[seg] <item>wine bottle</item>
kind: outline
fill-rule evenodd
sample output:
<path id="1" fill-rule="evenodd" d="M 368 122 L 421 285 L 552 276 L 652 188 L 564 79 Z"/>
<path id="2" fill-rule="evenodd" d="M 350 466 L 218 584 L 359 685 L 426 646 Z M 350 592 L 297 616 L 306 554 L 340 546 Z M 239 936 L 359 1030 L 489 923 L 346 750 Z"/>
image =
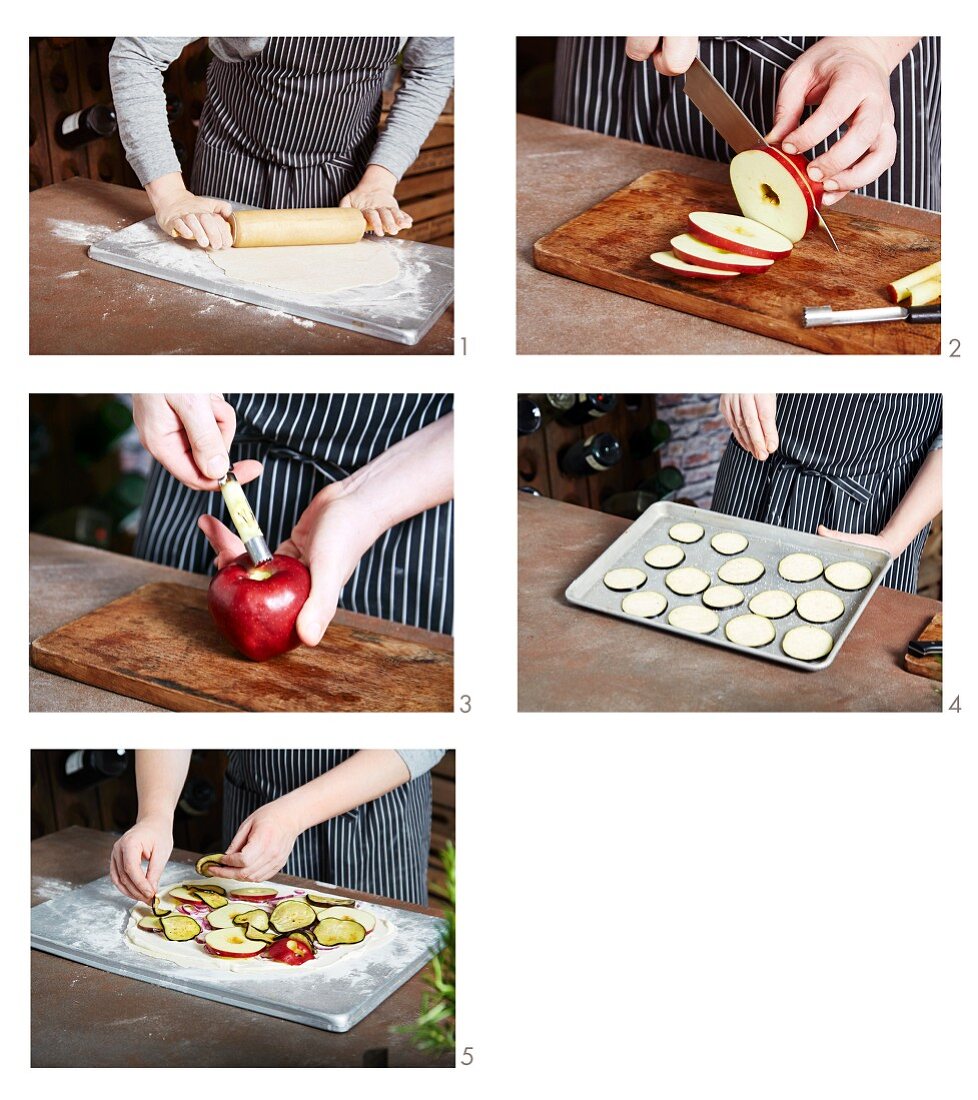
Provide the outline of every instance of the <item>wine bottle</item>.
<path id="1" fill-rule="evenodd" d="M 116 132 L 117 126 L 116 116 L 112 105 L 94 104 L 76 112 L 63 114 L 55 124 L 55 137 L 58 144 L 65 149 L 74 149 L 93 141 L 109 136 Z"/>
<path id="2" fill-rule="evenodd" d="M 618 399 L 617 394 L 577 394 L 572 405 L 560 413 L 557 419 L 561 424 L 572 426 L 585 424 L 612 411 L 616 407 Z"/>
<path id="3" fill-rule="evenodd" d="M 685 482 L 684 476 L 680 470 L 673 466 L 663 466 L 653 476 L 640 483 L 639 490 L 647 493 L 656 494 L 656 499 L 661 499 L 676 492 L 684 486 Z"/>
<path id="4" fill-rule="evenodd" d="M 650 506 L 660 499 L 655 493 L 650 493 L 637 489 L 630 491 L 612 494 L 602 502 L 602 510 L 608 513 L 631 519 L 636 519 Z"/>
<path id="5" fill-rule="evenodd" d="M 217 802 L 217 793 L 212 783 L 201 777 L 188 777 L 181 792 L 178 802 L 178 809 L 187 816 L 195 817 L 202 816 L 209 812 Z"/>
<path id="6" fill-rule="evenodd" d="M 60 782 L 63 787 L 70 790 L 81 790 L 95 785 L 107 779 L 116 778 L 125 772 L 129 762 L 127 749 L 117 749 L 115 750 L 81 750 L 67 751 L 62 761 L 60 773 Z"/>
<path id="7" fill-rule="evenodd" d="M 570 476 L 588 476 L 608 470 L 621 460 L 621 447 L 616 437 L 610 433 L 605 432 L 593 435 L 583 440 L 578 440 L 559 453 L 558 461 L 561 471 Z"/>
<path id="8" fill-rule="evenodd" d="M 519 436 L 532 434 L 541 428 L 543 420 L 541 410 L 535 401 L 529 398 L 518 398 L 518 432 Z"/>
<path id="9" fill-rule="evenodd" d="M 633 433 L 629 441 L 629 447 L 633 457 L 640 460 L 647 458 L 671 439 L 671 429 L 667 423 L 659 419 L 655 419 Z"/>

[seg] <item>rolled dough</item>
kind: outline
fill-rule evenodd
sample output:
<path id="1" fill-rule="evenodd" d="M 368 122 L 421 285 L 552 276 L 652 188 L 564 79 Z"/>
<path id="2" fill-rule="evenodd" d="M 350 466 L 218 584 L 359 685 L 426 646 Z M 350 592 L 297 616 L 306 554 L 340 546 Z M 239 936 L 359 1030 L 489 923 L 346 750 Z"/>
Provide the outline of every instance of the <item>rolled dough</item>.
<path id="1" fill-rule="evenodd" d="M 263 285 L 301 296 L 335 293 L 358 287 L 383 285 L 395 279 L 400 271 L 395 249 L 379 242 L 365 240 L 352 244 L 235 248 L 207 252 L 211 261 L 234 281 Z"/>
<path id="2" fill-rule="evenodd" d="M 127 945 L 143 954 L 190 968 L 224 971 L 238 976 L 257 977 L 282 976 L 322 969 L 335 964 L 351 953 L 373 949 L 390 940 L 395 934 L 394 926 L 370 910 L 377 919 L 376 927 L 359 944 L 347 944 L 319 951 L 314 959 L 299 966 L 291 966 L 258 957 L 239 959 L 224 958 L 212 955 L 197 941 L 172 942 L 160 934 L 138 928 L 139 918 L 151 915 L 151 910 L 141 902 L 132 909 L 125 933 Z M 230 891 L 242 887 L 269 886 L 291 895 L 292 888 L 269 883 L 241 882 L 222 878 L 219 884 Z M 167 907 L 176 906 L 175 900 L 164 894 L 162 901 Z"/>

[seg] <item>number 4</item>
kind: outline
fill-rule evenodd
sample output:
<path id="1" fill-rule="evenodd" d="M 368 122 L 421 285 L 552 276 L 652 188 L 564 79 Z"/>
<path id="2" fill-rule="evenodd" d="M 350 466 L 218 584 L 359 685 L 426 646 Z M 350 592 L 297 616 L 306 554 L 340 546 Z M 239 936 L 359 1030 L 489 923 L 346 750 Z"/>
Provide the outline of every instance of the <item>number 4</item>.
<path id="1" fill-rule="evenodd" d="M 954 712 L 959 713 L 961 712 L 960 695 L 957 695 L 951 703 L 947 709 Z"/>

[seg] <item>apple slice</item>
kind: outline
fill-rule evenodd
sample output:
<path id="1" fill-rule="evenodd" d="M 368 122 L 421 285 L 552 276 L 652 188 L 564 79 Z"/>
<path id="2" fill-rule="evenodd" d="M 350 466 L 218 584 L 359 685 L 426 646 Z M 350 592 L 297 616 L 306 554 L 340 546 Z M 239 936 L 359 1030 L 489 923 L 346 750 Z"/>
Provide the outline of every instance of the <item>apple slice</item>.
<path id="1" fill-rule="evenodd" d="M 736 154 L 730 165 L 730 179 L 738 203 L 744 216 L 771 228 L 794 242 L 800 241 L 808 230 L 818 223 L 816 209 L 821 197 L 821 184 L 817 185 L 819 193 L 817 199 L 811 183 L 795 160 L 769 147 L 760 147 Z"/>
<path id="2" fill-rule="evenodd" d="M 754 273 L 766 270 L 774 264 L 773 259 L 745 255 L 710 244 L 688 233 L 673 238 L 670 243 L 674 255 L 687 263 L 724 271 L 734 271 L 740 273 Z"/>
<path id="3" fill-rule="evenodd" d="M 694 236 L 704 242 L 726 250 L 744 255 L 774 260 L 789 256 L 792 250 L 792 242 L 782 234 L 757 221 L 739 215 L 704 211 L 694 211 L 687 216 Z"/>
<path id="4" fill-rule="evenodd" d="M 231 889 L 231 897 L 240 900 L 248 900 L 252 902 L 271 900 L 277 897 L 278 892 L 275 888 L 261 887 L 254 887 L 250 888 L 245 887 Z"/>
<path id="5" fill-rule="evenodd" d="M 222 957 L 239 958 L 254 957 L 260 954 L 265 950 L 267 945 L 263 942 L 247 939 L 243 930 L 237 927 L 216 929 L 206 934 L 203 941 L 206 948 L 211 954 Z"/>
<path id="6" fill-rule="evenodd" d="M 724 280 L 737 276 L 740 272 L 732 270 L 720 270 L 715 268 L 700 266 L 689 263 L 670 252 L 663 251 L 651 255 L 651 260 L 659 266 L 667 269 L 676 274 L 693 278 L 700 278 L 710 280 Z"/>
<path id="7" fill-rule="evenodd" d="M 242 901 L 240 902 L 232 902 L 224 907 L 209 914 L 207 918 L 213 929 L 228 928 L 235 924 L 235 918 L 246 913 L 256 912 L 253 902 Z M 263 909 L 257 911 L 264 913 Z"/>
<path id="8" fill-rule="evenodd" d="M 372 932 L 376 926 L 377 920 L 373 914 L 361 908 L 332 907 L 319 912 L 320 920 L 332 919 L 354 921 L 363 927 L 366 933 Z"/>

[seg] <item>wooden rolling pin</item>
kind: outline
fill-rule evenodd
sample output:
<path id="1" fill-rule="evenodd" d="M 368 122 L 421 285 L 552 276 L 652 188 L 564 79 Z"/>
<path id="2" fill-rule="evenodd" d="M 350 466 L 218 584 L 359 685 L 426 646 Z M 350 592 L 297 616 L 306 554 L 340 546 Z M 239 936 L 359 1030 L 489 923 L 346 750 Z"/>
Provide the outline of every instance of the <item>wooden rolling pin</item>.
<path id="1" fill-rule="evenodd" d="M 367 226 L 360 210 L 353 208 L 312 208 L 304 209 L 237 211 L 231 215 L 230 222 L 234 248 L 325 244 L 349 244 L 361 240 Z"/>

